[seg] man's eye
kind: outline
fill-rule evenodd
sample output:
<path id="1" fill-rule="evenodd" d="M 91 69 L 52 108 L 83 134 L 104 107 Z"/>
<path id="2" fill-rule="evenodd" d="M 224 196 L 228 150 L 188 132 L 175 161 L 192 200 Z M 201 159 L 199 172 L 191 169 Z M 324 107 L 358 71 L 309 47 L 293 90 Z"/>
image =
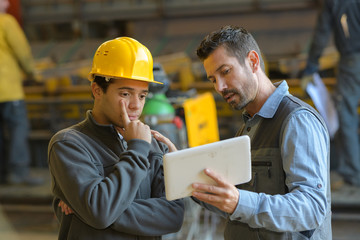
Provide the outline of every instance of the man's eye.
<path id="1" fill-rule="evenodd" d="M 209 81 L 214 84 L 216 83 L 216 79 L 214 78 L 208 78 Z"/>
<path id="2" fill-rule="evenodd" d="M 123 97 L 126 97 L 130 95 L 129 93 L 125 92 L 119 94 Z"/>
<path id="3" fill-rule="evenodd" d="M 230 69 L 225 69 L 222 71 L 222 75 L 225 75 L 229 73 L 230 71 Z"/>

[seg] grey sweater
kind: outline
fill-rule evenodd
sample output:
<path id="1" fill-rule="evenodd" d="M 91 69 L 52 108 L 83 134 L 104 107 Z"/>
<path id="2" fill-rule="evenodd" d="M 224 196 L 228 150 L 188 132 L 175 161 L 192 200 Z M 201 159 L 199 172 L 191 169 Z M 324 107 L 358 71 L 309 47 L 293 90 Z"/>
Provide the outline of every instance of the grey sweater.
<path id="1" fill-rule="evenodd" d="M 151 145 L 145 141 L 136 139 L 129 141 L 126 149 L 113 125 L 98 125 L 88 111 L 86 118 L 83 122 L 61 131 L 54 135 L 49 144 L 48 153 L 48 159 L 52 182 L 52 190 L 54 197 L 53 207 L 60 224 L 59 239 L 159 239 L 165 234 L 178 231 L 181 227 L 184 213 L 184 206 L 182 200 L 170 201 L 165 200 L 162 161 L 162 155 L 168 151 L 167 146 L 153 139 Z M 63 214 L 57 204 L 61 199 L 74 210 L 74 214 L 68 215 Z"/>

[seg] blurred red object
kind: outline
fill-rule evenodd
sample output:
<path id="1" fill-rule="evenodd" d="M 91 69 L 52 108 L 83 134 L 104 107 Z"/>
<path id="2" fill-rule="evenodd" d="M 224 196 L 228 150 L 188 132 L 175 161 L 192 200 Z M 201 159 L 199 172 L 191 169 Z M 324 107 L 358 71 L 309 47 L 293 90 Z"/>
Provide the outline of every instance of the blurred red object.
<path id="1" fill-rule="evenodd" d="M 22 26 L 23 22 L 21 8 L 20 0 L 9 0 L 9 7 L 6 12 L 12 15 L 17 19 L 18 23 Z"/>

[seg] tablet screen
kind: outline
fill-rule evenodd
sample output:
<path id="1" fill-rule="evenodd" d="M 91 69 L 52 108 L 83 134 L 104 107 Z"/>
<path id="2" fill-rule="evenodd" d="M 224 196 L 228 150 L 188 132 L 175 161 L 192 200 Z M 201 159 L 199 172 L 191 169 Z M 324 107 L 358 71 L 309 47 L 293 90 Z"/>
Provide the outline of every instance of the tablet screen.
<path id="1" fill-rule="evenodd" d="M 251 163 L 250 138 L 245 135 L 199 146 L 165 154 L 163 160 L 166 197 L 168 200 L 172 200 L 190 196 L 193 190 L 191 186 L 194 182 L 203 183 L 214 183 L 214 181 L 204 173 L 204 169 L 208 168 L 223 176 L 230 182 L 235 185 L 247 182 L 251 180 Z"/>

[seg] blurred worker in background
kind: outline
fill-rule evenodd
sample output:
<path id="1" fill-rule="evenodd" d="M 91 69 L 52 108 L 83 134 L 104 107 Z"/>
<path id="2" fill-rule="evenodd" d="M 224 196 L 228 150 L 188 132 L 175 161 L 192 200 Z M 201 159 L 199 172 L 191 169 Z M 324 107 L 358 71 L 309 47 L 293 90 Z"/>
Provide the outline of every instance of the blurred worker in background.
<path id="1" fill-rule="evenodd" d="M 0 164 L 0 178 L 1 183 L 14 184 L 24 184 L 35 185 L 43 183 L 43 179 L 30 176 L 30 171 L 31 159 L 28 140 L 29 128 L 29 123 L 27 117 L 26 105 L 24 101 L 24 94 L 23 85 L 24 75 L 27 80 L 33 79 L 34 71 L 33 60 L 30 47 L 24 33 L 14 17 L 5 12 L 9 5 L 8 0 L 0 0 L 0 153 L 1 157 Z"/>
<path id="2" fill-rule="evenodd" d="M 252 179 L 249 183 L 236 186 L 229 183 L 221 176 L 210 169 L 205 169 L 205 174 L 214 179 L 215 185 L 194 183 L 193 199 L 208 209 L 220 214 L 228 219 L 224 235 L 226 239 L 314 239 L 318 240 L 331 239 L 331 205 L 329 175 L 329 138 L 326 126 L 320 115 L 310 106 L 289 93 L 286 81 L 274 83 L 264 74 L 264 63 L 262 59 L 260 50 L 252 35 L 242 28 L 230 26 L 225 26 L 205 37 L 197 50 L 197 55 L 203 63 L 209 80 L 213 83 L 215 89 L 233 109 L 242 111 L 243 120 L 241 128 L 236 135 L 247 135 L 251 137 Z"/>
<path id="3" fill-rule="evenodd" d="M 153 76 L 153 59 L 148 49 L 136 40 L 126 37 L 121 37 L 103 43 L 97 50 L 94 57 L 92 69 L 89 75 L 94 102 L 93 109 L 88 111 L 85 120 L 54 135 L 49 144 L 48 153 L 48 160 L 52 181 L 52 190 L 54 197 L 53 205 L 57 218 L 60 222 L 59 239 L 161 239 L 161 235 L 178 231 L 182 226 L 184 211 L 183 200 L 167 201 L 165 197 L 162 162 L 163 153 L 176 150 L 175 145 L 168 146 L 154 139 L 148 126 L 139 121 L 148 91 L 148 85 L 155 82 Z"/>
<path id="4" fill-rule="evenodd" d="M 320 13 L 310 49 L 307 64 L 303 74 L 302 84 L 305 89 L 307 83 L 312 80 L 311 76 L 319 70 L 319 59 L 322 54 L 324 48 L 326 47 L 331 34 L 333 31 L 336 47 L 340 54 L 340 60 L 338 64 L 337 79 L 337 83 L 335 89 L 335 102 L 339 120 L 339 128 L 337 133 L 334 138 L 335 155 L 331 157 L 331 168 L 343 178 L 336 181 L 331 180 L 334 188 L 339 188 L 344 179 L 347 183 L 356 186 L 360 186 L 360 173 L 359 126 L 359 115 L 357 110 L 360 98 L 360 0 L 324 0 L 321 12 Z"/>

